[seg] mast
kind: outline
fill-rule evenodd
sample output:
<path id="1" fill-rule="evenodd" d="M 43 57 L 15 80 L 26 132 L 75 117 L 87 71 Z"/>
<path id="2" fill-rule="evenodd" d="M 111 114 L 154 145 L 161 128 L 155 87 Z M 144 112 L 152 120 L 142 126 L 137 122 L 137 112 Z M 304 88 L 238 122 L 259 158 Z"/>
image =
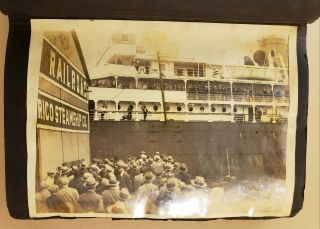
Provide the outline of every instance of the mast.
<path id="1" fill-rule="evenodd" d="M 164 90 L 163 81 L 161 69 L 160 64 L 160 59 L 159 52 L 157 52 L 158 66 L 159 70 L 160 86 L 161 90 L 162 100 L 164 115 L 164 121 L 166 125 L 167 117 L 165 106 L 165 99 Z"/>

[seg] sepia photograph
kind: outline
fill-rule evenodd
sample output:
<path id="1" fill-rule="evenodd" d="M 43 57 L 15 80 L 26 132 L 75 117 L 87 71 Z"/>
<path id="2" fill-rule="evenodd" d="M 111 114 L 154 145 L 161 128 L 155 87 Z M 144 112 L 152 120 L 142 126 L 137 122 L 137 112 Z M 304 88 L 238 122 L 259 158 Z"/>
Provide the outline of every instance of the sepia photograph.
<path id="1" fill-rule="evenodd" d="M 52 216 L 172 219 L 204 219 L 234 217 L 277 217 L 290 215 L 295 181 L 295 139 L 298 93 L 297 53 L 297 26 L 283 26 L 181 22 L 108 20 L 32 20 L 32 24 L 28 71 L 27 119 L 28 177 L 28 196 L 30 217 L 48 217 Z"/>

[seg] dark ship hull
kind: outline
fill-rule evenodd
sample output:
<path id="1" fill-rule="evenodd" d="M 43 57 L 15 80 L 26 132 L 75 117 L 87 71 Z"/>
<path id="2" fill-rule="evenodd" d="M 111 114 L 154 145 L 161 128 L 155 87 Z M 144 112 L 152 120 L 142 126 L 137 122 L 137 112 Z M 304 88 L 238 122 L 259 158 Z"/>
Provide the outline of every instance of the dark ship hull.
<path id="1" fill-rule="evenodd" d="M 186 163 L 190 171 L 194 175 L 200 175 L 212 180 L 220 180 L 226 177 L 236 177 L 240 179 L 249 179 L 258 176 L 268 176 L 278 178 L 285 178 L 285 159 L 287 128 L 287 124 L 243 123 L 213 122 L 166 122 L 168 123 L 148 121 L 144 122 L 124 121 L 120 122 L 98 121 L 92 121 L 90 125 L 91 131 L 90 135 L 91 153 L 92 158 L 116 157 L 125 159 L 129 156 L 138 156 L 142 150 L 153 155 L 158 151 L 162 154 L 172 155 L 175 160 Z"/>

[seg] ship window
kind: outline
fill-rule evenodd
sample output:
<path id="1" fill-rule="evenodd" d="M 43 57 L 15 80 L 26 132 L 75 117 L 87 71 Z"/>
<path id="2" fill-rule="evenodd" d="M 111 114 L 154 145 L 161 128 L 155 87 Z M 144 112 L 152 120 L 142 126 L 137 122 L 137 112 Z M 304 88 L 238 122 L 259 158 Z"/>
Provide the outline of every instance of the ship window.
<path id="1" fill-rule="evenodd" d="M 158 110 L 158 106 L 156 104 L 154 107 L 153 105 L 153 110 L 156 111 Z"/>
<path id="2" fill-rule="evenodd" d="M 177 75 L 178 76 L 183 76 L 183 69 L 176 69 Z"/>
<path id="3" fill-rule="evenodd" d="M 194 75 L 194 69 L 187 69 L 188 75 L 189 77 L 193 77 Z"/>
<path id="4" fill-rule="evenodd" d="M 166 111 L 170 111 L 170 106 L 168 105 L 166 105 L 165 108 Z"/>
<path id="5" fill-rule="evenodd" d="M 181 112 L 180 111 L 182 110 L 181 106 L 177 106 L 177 111 Z"/>
<path id="6" fill-rule="evenodd" d="M 214 112 L 216 111 L 215 107 L 211 107 L 211 111 Z"/>
<path id="7" fill-rule="evenodd" d="M 191 106 L 187 109 L 191 112 L 193 111 L 193 107 Z"/>
<path id="8" fill-rule="evenodd" d="M 222 109 L 222 112 L 226 112 L 226 108 L 224 106 Z"/>
<path id="9" fill-rule="evenodd" d="M 118 104 L 118 110 L 122 109 L 121 108 L 121 105 Z"/>
<path id="10" fill-rule="evenodd" d="M 204 112 L 204 107 L 200 107 L 200 111 L 203 112 Z"/>
<path id="11" fill-rule="evenodd" d="M 234 112 L 235 114 L 237 112 L 237 108 L 235 106 L 233 110 Z"/>

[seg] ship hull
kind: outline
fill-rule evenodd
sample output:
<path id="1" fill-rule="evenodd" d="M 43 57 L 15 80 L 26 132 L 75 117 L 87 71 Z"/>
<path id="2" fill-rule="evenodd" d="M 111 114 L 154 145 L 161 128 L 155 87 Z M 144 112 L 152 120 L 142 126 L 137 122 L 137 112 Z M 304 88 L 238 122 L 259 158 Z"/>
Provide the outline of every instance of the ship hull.
<path id="1" fill-rule="evenodd" d="M 285 178 L 285 161 L 287 124 L 238 123 L 218 122 L 209 123 L 193 122 L 156 122 L 150 121 L 142 122 L 124 121 L 120 122 L 104 121 L 91 121 L 91 130 L 90 139 L 92 158 L 109 158 L 114 157 L 126 159 L 129 156 L 138 156 L 141 150 L 152 156 L 159 150 L 160 154 L 172 155 L 176 161 L 186 163 L 192 175 L 200 175 L 212 180 L 220 180 L 226 177 L 235 177 L 241 179 L 249 179 L 258 176 L 269 176 L 279 178 Z"/>

